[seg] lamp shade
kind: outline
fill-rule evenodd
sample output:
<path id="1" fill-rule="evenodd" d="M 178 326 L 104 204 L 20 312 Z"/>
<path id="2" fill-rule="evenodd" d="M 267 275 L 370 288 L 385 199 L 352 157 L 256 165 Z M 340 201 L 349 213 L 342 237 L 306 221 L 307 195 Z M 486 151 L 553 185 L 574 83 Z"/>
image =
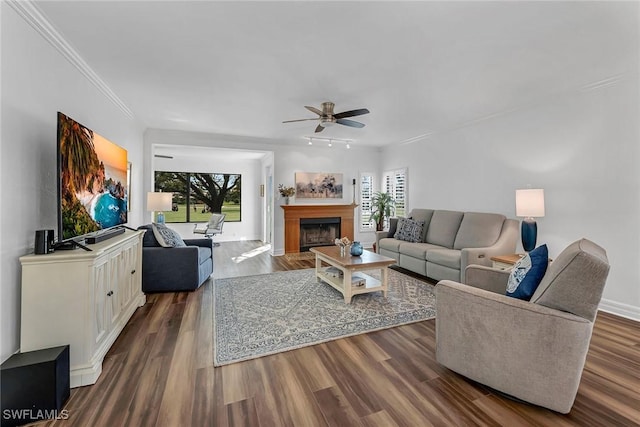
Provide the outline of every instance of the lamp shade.
<path id="1" fill-rule="evenodd" d="M 168 211 L 172 209 L 172 193 L 168 192 L 148 192 L 147 197 L 147 211 Z"/>
<path id="2" fill-rule="evenodd" d="M 521 217 L 534 218 L 545 217 L 544 193 L 544 189 L 521 189 L 516 191 L 516 216 Z"/>

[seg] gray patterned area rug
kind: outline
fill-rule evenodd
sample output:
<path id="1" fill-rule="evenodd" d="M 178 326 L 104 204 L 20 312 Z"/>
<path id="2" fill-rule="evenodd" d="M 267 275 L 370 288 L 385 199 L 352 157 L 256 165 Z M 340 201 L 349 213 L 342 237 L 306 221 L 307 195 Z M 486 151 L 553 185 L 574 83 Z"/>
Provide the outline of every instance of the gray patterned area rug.
<path id="1" fill-rule="evenodd" d="M 260 275 L 221 279 L 216 279 L 214 285 L 214 366 L 220 366 L 350 336 L 429 319 L 435 317 L 435 296 L 432 285 L 393 270 L 389 269 L 389 287 L 386 298 L 379 292 L 357 295 L 352 298 L 351 304 L 345 304 L 343 296 L 328 284 L 316 281 L 313 268 Z M 376 271 L 367 271 L 369 275 L 376 276 Z"/>

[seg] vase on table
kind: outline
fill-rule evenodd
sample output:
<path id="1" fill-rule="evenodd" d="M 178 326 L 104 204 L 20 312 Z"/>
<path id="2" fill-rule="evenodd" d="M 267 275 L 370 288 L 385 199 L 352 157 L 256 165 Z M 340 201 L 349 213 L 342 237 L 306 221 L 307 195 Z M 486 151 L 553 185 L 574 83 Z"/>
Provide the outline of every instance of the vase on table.
<path id="1" fill-rule="evenodd" d="M 340 256 L 343 257 L 346 255 L 346 247 L 344 246 L 339 246 L 340 250 Z"/>
<path id="2" fill-rule="evenodd" d="M 350 254 L 353 256 L 358 256 L 362 255 L 363 251 L 363 248 L 360 242 L 356 241 L 354 241 L 351 246 L 350 250 Z"/>
<path id="3" fill-rule="evenodd" d="M 289 205 L 289 197 L 285 197 L 284 199 L 284 203 L 285 205 Z"/>

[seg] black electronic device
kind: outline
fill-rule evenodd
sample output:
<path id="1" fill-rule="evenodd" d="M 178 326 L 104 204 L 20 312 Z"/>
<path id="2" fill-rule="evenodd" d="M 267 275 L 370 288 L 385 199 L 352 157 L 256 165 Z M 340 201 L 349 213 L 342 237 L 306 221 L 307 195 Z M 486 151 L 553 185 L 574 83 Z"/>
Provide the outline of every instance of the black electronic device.
<path id="1" fill-rule="evenodd" d="M 34 251 L 35 254 L 45 254 L 53 252 L 54 248 L 54 230 L 50 229 L 45 230 L 36 230 L 35 234 Z"/>
<path id="2" fill-rule="evenodd" d="M 127 151 L 96 132 L 58 111 L 57 160 L 58 194 L 58 243 L 74 241 L 72 248 L 83 247 L 77 242 L 97 232 L 124 225 L 128 220 L 128 166 Z"/>
<path id="3" fill-rule="evenodd" d="M 93 244 L 101 242 L 121 234 L 125 233 L 126 230 L 123 228 L 113 228 L 98 233 L 94 235 L 87 236 L 84 241 L 88 244 Z"/>
<path id="4" fill-rule="evenodd" d="M 21 425 L 44 419 L 65 419 L 69 416 L 63 409 L 64 404 L 70 396 L 70 358 L 69 345 L 15 354 L 5 361 L 0 367 L 2 380 L 0 384 L 1 425 L 4 427 Z"/>

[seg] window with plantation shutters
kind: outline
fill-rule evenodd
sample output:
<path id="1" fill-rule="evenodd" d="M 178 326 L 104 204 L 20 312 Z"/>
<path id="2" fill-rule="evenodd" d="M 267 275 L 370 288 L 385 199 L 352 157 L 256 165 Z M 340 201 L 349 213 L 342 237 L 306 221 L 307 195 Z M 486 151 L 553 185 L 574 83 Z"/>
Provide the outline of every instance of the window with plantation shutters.
<path id="1" fill-rule="evenodd" d="M 406 217 L 407 213 L 407 168 L 404 168 L 383 173 L 382 191 L 390 194 L 395 201 L 395 212 L 394 216 L 399 216 Z"/>
<path id="2" fill-rule="evenodd" d="M 372 173 L 361 173 L 359 183 L 359 215 L 360 231 L 375 231 L 375 223 L 370 220 L 372 204 L 371 201 L 373 193 L 373 186 L 374 178 Z"/>

